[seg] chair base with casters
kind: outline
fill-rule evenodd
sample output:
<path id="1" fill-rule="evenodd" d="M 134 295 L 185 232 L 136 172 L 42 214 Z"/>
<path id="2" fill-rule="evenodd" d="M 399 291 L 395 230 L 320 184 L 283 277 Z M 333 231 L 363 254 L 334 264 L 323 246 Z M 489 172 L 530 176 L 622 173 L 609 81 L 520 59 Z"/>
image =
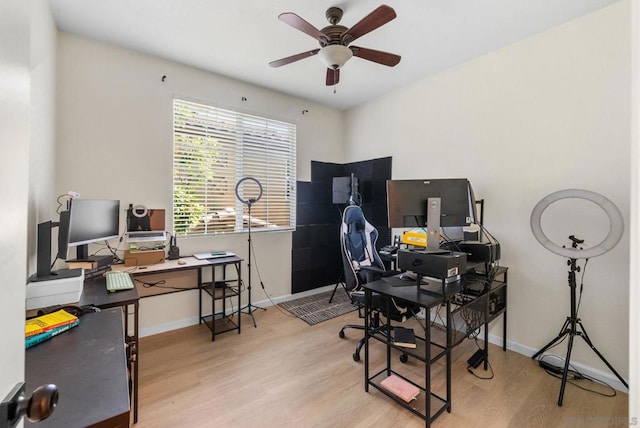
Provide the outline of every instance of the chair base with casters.
<path id="1" fill-rule="evenodd" d="M 380 324 L 379 313 L 375 313 L 374 317 L 372 320 L 372 324 L 374 327 L 370 328 L 370 335 L 377 333 L 387 336 L 386 324 Z M 353 360 L 357 362 L 361 360 L 360 354 L 361 350 L 365 343 L 365 339 L 363 336 L 356 345 L 356 349 L 352 356 Z M 339 338 L 345 338 L 345 329 L 351 328 L 352 329 L 356 329 L 364 331 L 364 325 L 350 324 L 343 326 L 339 333 Z M 408 354 L 403 351 L 399 358 L 402 363 L 406 363 L 408 360 Z M 390 328 L 393 329 L 393 326 Z"/>

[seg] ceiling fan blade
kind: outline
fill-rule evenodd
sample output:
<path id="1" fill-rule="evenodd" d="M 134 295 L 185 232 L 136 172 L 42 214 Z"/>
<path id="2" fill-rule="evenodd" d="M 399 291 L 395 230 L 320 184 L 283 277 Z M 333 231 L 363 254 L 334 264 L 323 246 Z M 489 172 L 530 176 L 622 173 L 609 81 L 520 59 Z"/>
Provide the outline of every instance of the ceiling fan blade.
<path id="1" fill-rule="evenodd" d="M 331 86 L 335 85 L 339 83 L 340 69 L 337 69 L 327 68 L 326 81 L 326 86 Z"/>
<path id="2" fill-rule="evenodd" d="M 354 46 L 350 46 L 354 56 L 356 56 L 373 62 L 392 67 L 398 64 L 401 60 L 401 56 L 394 54 L 386 52 Z"/>
<path id="3" fill-rule="evenodd" d="M 347 44 L 368 33 L 396 18 L 396 13 L 392 7 L 385 5 L 381 5 L 376 9 L 342 34 L 342 40 Z"/>
<path id="4" fill-rule="evenodd" d="M 315 49 L 313 50 L 307 51 L 284 58 L 270 62 L 269 65 L 272 67 L 278 67 L 292 63 L 317 54 L 321 49 Z"/>
<path id="5" fill-rule="evenodd" d="M 291 12 L 286 12 L 279 15 L 278 19 L 299 30 L 309 35 L 317 40 L 326 39 L 325 35 L 312 25 L 296 14 Z"/>

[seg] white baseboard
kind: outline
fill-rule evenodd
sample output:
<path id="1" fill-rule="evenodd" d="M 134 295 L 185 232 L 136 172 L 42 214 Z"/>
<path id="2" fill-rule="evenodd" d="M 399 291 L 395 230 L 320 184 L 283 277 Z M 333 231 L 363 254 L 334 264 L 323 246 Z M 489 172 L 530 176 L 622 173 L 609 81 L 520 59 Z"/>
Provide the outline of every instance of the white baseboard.
<path id="1" fill-rule="evenodd" d="M 199 320 L 197 316 L 165 323 L 146 328 L 140 328 L 139 337 L 143 337 L 150 336 L 170 331 L 195 325 L 197 325 Z M 280 296 L 271 300 L 267 299 L 251 302 L 256 306 L 265 308 L 272 305 L 328 291 L 332 291 L 334 289 L 334 285 L 329 285 L 299 293 Z M 341 290 L 337 290 L 336 292 L 341 292 Z M 251 297 L 254 297 L 253 292 Z"/>
<path id="2" fill-rule="evenodd" d="M 583 374 L 605 383 L 617 390 L 625 393 L 629 392 L 627 387 L 614 375 L 612 373 L 603 371 L 583 364 L 574 362 L 572 360 L 570 364 Z M 507 340 L 507 349 L 529 357 L 533 356 L 539 350 L 513 341 Z M 502 346 L 503 341 L 501 336 L 489 334 L 489 342 L 499 346 Z M 564 364 L 564 356 L 558 356 L 563 361 L 560 365 Z M 628 383 L 627 379 L 624 380 Z"/>

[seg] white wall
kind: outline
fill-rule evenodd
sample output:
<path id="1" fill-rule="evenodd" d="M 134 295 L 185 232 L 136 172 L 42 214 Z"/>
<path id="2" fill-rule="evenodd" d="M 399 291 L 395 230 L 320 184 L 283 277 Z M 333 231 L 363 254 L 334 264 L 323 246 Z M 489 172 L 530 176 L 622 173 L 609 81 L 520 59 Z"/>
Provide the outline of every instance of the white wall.
<path id="1" fill-rule="evenodd" d="M 0 355 L 0 396 L 4 397 L 17 382 L 24 380 L 24 338 L 25 288 L 28 274 L 32 272 L 28 255 L 35 255 L 35 247 L 31 248 L 27 242 L 35 244 L 36 216 L 38 207 L 45 206 L 56 199 L 45 191 L 53 180 L 53 158 L 40 157 L 41 153 L 51 153 L 54 145 L 54 115 L 53 108 L 55 81 L 55 58 L 56 30 L 47 2 L 14 0 L 0 2 L 0 118 L 0 158 L 4 160 L 0 175 L 3 185 L 3 207 L 0 211 L 0 275 L 2 282 L 0 289 L 0 313 L 2 313 L 3 331 L 2 335 L 3 351 Z M 44 174 L 30 175 L 34 168 L 40 168 Z M 35 158 L 40 160 L 34 165 Z"/>
<path id="2" fill-rule="evenodd" d="M 119 199 L 124 207 L 130 203 L 166 209 L 169 214 L 172 208 L 172 100 L 174 96 L 183 96 L 215 105 L 292 122 L 297 124 L 297 180 L 310 181 L 310 161 L 343 162 L 343 113 L 313 103 L 160 59 L 108 46 L 61 32 L 58 39 L 57 166 L 57 194 L 73 190 L 86 197 Z M 291 288 L 291 232 L 271 233 L 253 233 L 256 262 L 268 293 L 273 296 L 289 295 Z M 197 293 L 190 292 L 172 296 L 172 311 L 163 310 L 166 298 L 149 298 L 142 300 L 141 323 L 143 331 L 158 331 L 157 313 L 164 312 L 165 323 L 176 323 L 197 316 Z M 223 237 L 182 239 L 179 243 L 182 255 L 222 248 L 235 252 L 246 259 L 248 255 L 246 233 Z M 260 288 L 254 271 L 252 300 L 256 302 L 266 298 Z M 170 218 L 167 224 L 168 231 L 173 228 Z M 242 273 L 246 280 L 246 263 Z"/>
<path id="3" fill-rule="evenodd" d="M 502 243 L 502 264 L 509 267 L 509 301 L 508 338 L 519 352 L 532 353 L 556 336 L 569 312 L 569 293 L 565 260 L 545 250 L 533 237 L 529 225 L 531 210 L 542 197 L 557 190 L 569 188 L 583 188 L 604 194 L 618 206 L 629 226 L 630 154 L 630 2 L 622 2 L 416 83 L 346 114 L 347 161 L 391 155 L 393 159 L 393 178 L 469 177 L 477 197 L 486 200 L 485 225 Z M 629 237 L 627 228 L 624 238 L 614 250 L 590 261 L 586 274 L 580 315 L 594 344 L 623 376 L 628 376 L 628 331 Z M 606 216 L 591 203 L 579 200 L 559 202 L 544 213 L 543 226 L 558 244 L 568 243 L 570 233 L 584 238 L 593 246 L 605 237 L 608 229 Z M 571 360 L 608 372 L 596 355 L 578 338 Z M 553 352 L 564 354 L 563 346 Z M 495 327 L 492 333 L 501 334 Z"/>
<path id="4" fill-rule="evenodd" d="M 632 32 L 631 36 L 632 56 L 632 86 L 631 90 L 632 98 L 631 126 L 632 130 L 631 143 L 631 188 L 630 197 L 631 201 L 630 256 L 630 261 L 637 261 L 639 256 L 639 240 L 640 198 L 638 194 L 640 190 L 640 124 L 638 120 L 640 111 L 640 5 L 635 1 L 631 7 L 631 18 Z M 640 328 L 640 316 L 637 309 L 640 305 L 640 293 L 638 289 L 640 282 L 640 271 L 637 262 L 632 262 L 630 266 L 630 290 L 629 307 L 630 317 L 629 324 L 630 328 L 629 337 L 630 365 L 629 381 L 632 386 L 629 396 L 629 417 L 637 417 L 640 407 L 640 392 L 637 386 L 640 384 L 639 370 L 640 366 L 640 343 L 638 335 Z"/>

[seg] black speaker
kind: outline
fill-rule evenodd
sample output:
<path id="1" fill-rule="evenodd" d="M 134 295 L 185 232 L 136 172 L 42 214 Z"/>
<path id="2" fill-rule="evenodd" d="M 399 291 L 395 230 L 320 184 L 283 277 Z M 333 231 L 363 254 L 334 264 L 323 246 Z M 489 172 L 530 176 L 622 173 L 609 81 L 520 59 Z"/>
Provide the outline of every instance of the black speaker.
<path id="1" fill-rule="evenodd" d="M 170 242 L 170 247 L 168 251 L 168 259 L 171 260 L 176 260 L 180 258 L 180 253 L 179 248 L 177 245 L 177 238 L 174 236 L 172 236 Z"/>

